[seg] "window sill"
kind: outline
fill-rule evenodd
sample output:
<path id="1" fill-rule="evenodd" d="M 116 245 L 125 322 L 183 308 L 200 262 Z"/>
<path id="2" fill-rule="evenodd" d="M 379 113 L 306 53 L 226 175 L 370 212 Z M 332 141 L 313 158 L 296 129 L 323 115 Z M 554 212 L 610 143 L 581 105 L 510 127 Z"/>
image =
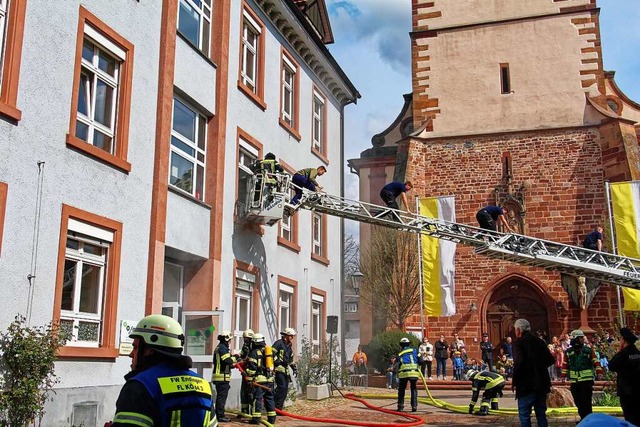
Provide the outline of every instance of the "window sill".
<path id="1" fill-rule="evenodd" d="M 118 357 L 120 351 L 116 348 L 99 348 L 77 347 L 66 346 L 59 349 L 58 354 L 58 358 L 80 358 L 103 359 L 114 359 Z"/>
<path id="2" fill-rule="evenodd" d="M 311 257 L 312 260 L 317 262 L 326 266 L 329 266 L 330 262 L 328 258 L 322 256 L 316 255 L 314 252 L 313 254 L 312 252 Z"/>
<path id="3" fill-rule="evenodd" d="M 0 101 L 0 115 L 8 118 L 17 122 L 21 120 L 21 111 L 14 106 L 8 104 L 3 101 Z"/>
<path id="4" fill-rule="evenodd" d="M 316 149 L 312 146 L 311 151 L 314 155 L 320 159 L 325 165 L 329 165 L 329 161 L 327 157 L 322 153 Z"/>
<path id="5" fill-rule="evenodd" d="M 280 118 L 279 119 L 279 123 L 281 127 L 282 127 L 289 133 L 298 141 L 301 141 L 301 136 L 297 130 Z"/>
<path id="6" fill-rule="evenodd" d="M 67 134 L 66 139 L 66 144 L 76 149 L 108 164 L 117 168 L 126 173 L 131 172 L 131 164 L 124 159 L 113 155 L 90 144 L 70 134 Z"/>
<path id="7" fill-rule="evenodd" d="M 297 243 L 288 240 L 282 237 L 278 236 L 277 241 L 278 245 L 279 245 L 288 249 L 296 253 L 299 253 L 301 248 L 300 247 Z"/>
<path id="8" fill-rule="evenodd" d="M 178 30 L 177 29 L 177 34 L 179 37 L 181 39 L 195 51 L 208 63 L 213 67 L 217 69 L 217 65 L 201 50 L 196 46 L 184 35 Z"/>
<path id="9" fill-rule="evenodd" d="M 168 186 L 168 190 L 173 193 L 179 196 L 197 204 L 209 210 L 213 207 L 209 205 L 200 200 L 186 192 L 169 184 Z"/>
<path id="10" fill-rule="evenodd" d="M 253 102 L 260 108 L 265 112 L 267 108 L 267 105 L 262 98 L 255 94 L 252 90 L 242 83 L 243 82 L 238 81 L 237 84 L 238 89 L 242 92 Z"/>

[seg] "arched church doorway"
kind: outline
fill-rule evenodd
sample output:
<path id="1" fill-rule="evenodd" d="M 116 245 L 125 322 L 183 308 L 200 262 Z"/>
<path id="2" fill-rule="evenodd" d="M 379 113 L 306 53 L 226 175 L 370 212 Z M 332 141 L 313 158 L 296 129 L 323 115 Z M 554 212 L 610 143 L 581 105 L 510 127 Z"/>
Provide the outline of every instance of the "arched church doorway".
<path id="1" fill-rule="evenodd" d="M 521 277 L 506 278 L 502 283 L 497 285 L 488 302 L 486 312 L 487 331 L 495 349 L 495 356 L 497 356 L 500 348 L 506 337 L 510 337 L 515 340 L 515 331 L 513 326 L 516 319 L 524 318 L 530 322 L 533 334 L 539 330 L 548 335 L 549 329 L 547 308 L 544 302 L 543 296 L 540 292 L 532 283 Z"/>

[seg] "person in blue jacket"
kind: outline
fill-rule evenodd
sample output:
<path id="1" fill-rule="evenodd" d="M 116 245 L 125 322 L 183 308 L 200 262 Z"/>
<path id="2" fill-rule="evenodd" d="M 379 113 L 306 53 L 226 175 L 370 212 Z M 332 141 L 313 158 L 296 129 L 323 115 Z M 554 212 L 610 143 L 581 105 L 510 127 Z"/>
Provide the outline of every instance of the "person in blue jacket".
<path id="1" fill-rule="evenodd" d="M 398 210 L 400 209 L 398 204 L 396 200 L 398 196 L 401 196 L 403 204 L 406 210 L 406 211 L 410 211 L 406 195 L 406 192 L 410 191 L 414 187 L 410 181 L 406 181 L 405 183 L 393 181 L 387 184 L 382 188 L 380 192 L 380 196 L 387 206 L 387 207 Z"/>
<path id="2" fill-rule="evenodd" d="M 507 215 L 509 209 L 495 206 L 490 205 L 483 208 L 476 213 L 476 218 L 481 228 L 493 231 L 497 231 L 497 223 L 502 224 L 505 230 L 514 234 L 515 232 L 508 223 L 505 216 Z"/>
<path id="3" fill-rule="evenodd" d="M 404 336 L 400 341 L 401 350 L 398 355 L 397 359 L 398 367 L 398 379 L 399 377 L 397 406 L 400 413 L 404 408 L 405 392 L 407 383 L 410 383 L 411 395 L 411 408 L 412 412 L 416 412 L 418 403 L 417 394 L 417 381 L 419 377 L 418 356 L 415 348 L 410 347 L 410 340 Z"/>
<path id="4" fill-rule="evenodd" d="M 150 315 L 141 320 L 130 335 L 134 340 L 133 344 L 131 370 L 125 377 L 126 381 L 116 402 L 116 412 L 112 422 L 104 425 L 115 427 L 147 426 L 166 427 L 179 425 L 186 426 L 218 426 L 217 419 L 211 412 L 212 396 L 210 383 L 190 370 L 192 363 L 191 357 L 182 354 L 185 337 L 181 325 L 171 317 L 160 315 Z"/>

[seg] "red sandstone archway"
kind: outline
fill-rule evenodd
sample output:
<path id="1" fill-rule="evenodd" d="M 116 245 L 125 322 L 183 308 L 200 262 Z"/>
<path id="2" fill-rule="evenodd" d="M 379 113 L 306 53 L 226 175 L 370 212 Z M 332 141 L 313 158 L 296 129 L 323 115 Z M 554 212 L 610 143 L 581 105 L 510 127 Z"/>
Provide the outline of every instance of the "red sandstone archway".
<path id="1" fill-rule="evenodd" d="M 483 329 L 488 332 L 491 340 L 496 348 L 496 355 L 505 337 L 510 336 L 515 339 L 513 324 L 517 318 L 524 318 L 528 320 L 534 333 L 539 330 L 549 334 L 549 326 L 547 297 L 538 284 L 525 276 L 517 274 L 512 274 L 497 281 L 491 288 L 484 301 L 482 309 Z"/>

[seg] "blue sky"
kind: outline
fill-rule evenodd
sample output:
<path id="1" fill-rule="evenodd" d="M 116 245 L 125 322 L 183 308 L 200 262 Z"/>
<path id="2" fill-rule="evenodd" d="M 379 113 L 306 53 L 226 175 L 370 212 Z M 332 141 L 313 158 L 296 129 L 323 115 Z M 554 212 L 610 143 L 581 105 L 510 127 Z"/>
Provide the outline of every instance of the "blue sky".
<path id="1" fill-rule="evenodd" d="M 402 105 L 402 95 L 411 91 L 410 51 L 411 11 L 411 0 L 326 0 L 330 15 L 335 43 L 327 47 L 363 96 L 357 105 L 347 107 L 345 121 L 345 155 L 347 159 L 358 157 L 360 152 L 370 147 L 371 136 L 385 129 L 396 117 Z M 602 42 L 605 69 L 616 71 L 616 82 L 622 91 L 633 100 L 640 102 L 640 16 L 640 0 L 598 0 L 598 5 L 601 9 L 600 21 Z M 346 197 L 357 198 L 357 176 L 348 173 L 346 166 Z M 355 231 L 354 222 L 347 225 L 347 233 Z"/>

